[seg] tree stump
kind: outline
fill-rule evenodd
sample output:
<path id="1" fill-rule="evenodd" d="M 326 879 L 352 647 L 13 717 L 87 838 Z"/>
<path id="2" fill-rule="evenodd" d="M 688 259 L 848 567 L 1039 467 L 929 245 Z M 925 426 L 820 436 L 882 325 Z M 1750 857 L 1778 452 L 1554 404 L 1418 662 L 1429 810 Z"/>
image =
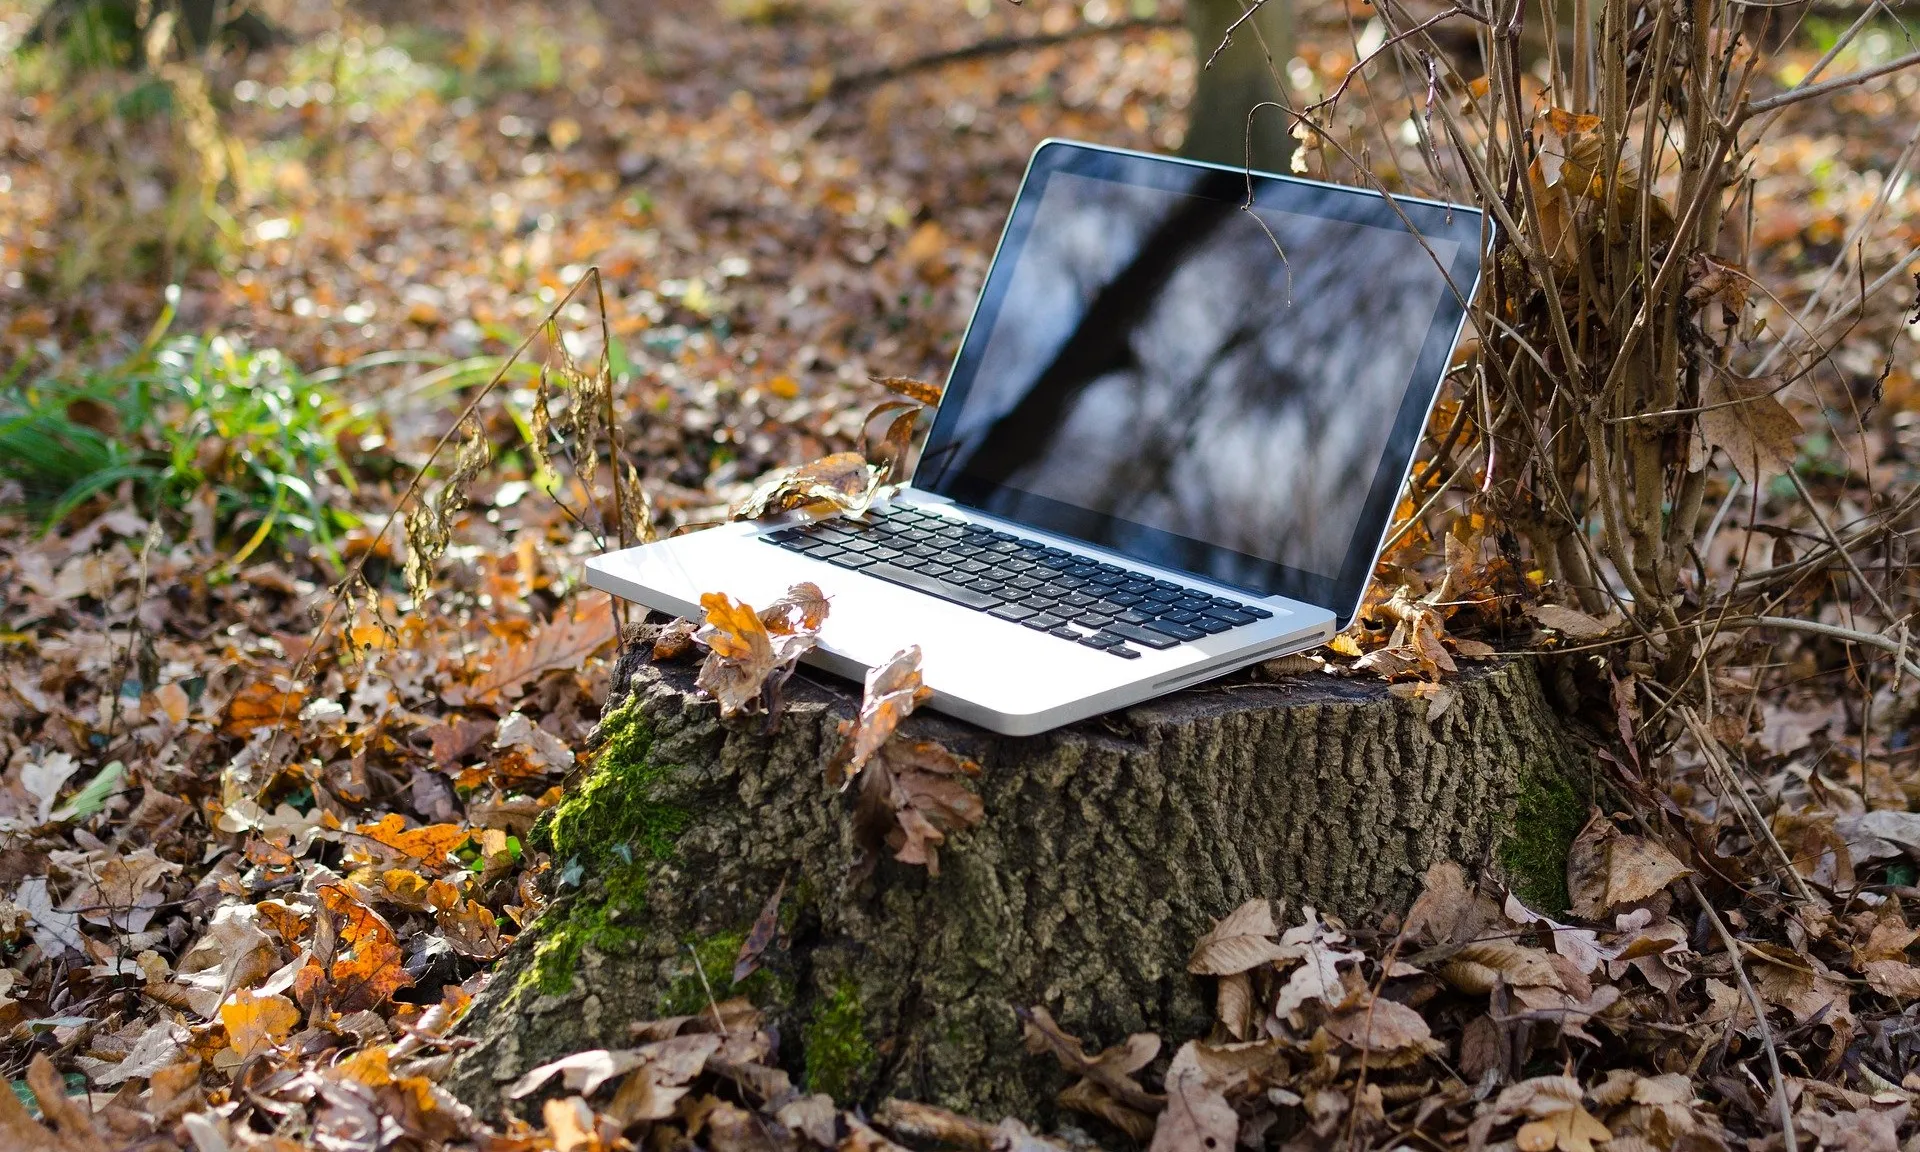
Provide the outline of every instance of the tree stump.
<path id="1" fill-rule="evenodd" d="M 1531 660 L 1479 667 L 1450 681 L 1454 702 L 1430 721 L 1427 701 L 1391 695 L 1382 684 L 1315 674 L 1204 686 L 1038 737 L 1008 739 L 923 711 L 901 729 L 978 760 L 985 821 L 941 847 L 938 875 L 888 859 L 861 873 L 848 796 L 827 788 L 824 769 L 858 703 L 858 687 L 804 670 L 789 683 L 780 719 L 724 723 L 693 687 L 694 662 L 654 666 L 644 645 L 628 644 L 617 670 L 590 771 L 532 837 L 553 856 L 562 896 L 510 949 L 463 1027 L 472 1042 L 454 1066 L 454 1091 L 489 1115 L 502 1107 L 501 1089 L 532 1066 L 586 1048 L 628 1046 L 630 1022 L 701 1012 L 710 1002 L 745 995 L 768 1012 L 795 1082 L 853 1105 L 896 1094 L 982 1115 L 1048 1120 L 1064 1080 L 1054 1062 L 1025 1054 L 1014 1008 L 1040 1005 L 1096 1048 L 1143 1029 L 1174 1037 L 1203 1034 L 1212 1018 L 1208 994 L 1185 970 L 1192 947 L 1216 918 L 1256 895 L 1310 905 L 1355 924 L 1405 909 L 1430 863 L 1450 857 L 1474 873 L 1493 866 L 1541 905 L 1564 904 L 1564 849 L 1584 817 L 1587 760 L 1549 707 Z M 759 970 L 735 984 L 731 975 L 744 938 L 782 885 L 778 933 Z"/>

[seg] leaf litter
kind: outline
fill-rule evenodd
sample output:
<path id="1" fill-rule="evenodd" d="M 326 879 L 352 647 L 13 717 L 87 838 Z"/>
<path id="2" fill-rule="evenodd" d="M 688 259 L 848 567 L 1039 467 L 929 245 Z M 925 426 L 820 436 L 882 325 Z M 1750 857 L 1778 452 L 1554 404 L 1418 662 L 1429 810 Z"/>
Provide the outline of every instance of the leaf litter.
<path id="1" fill-rule="evenodd" d="M 616 289 L 645 321 L 618 332 L 629 366 L 576 351 L 551 323 L 530 440 L 491 409 L 454 425 L 456 450 L 393 541 L 364 530 L 345 549 L 368 564 L 338 636 L 311 640 L 311 614 L 340 572 L 291 554 L 225 570 L 197 527 L 140 558 L 147 514 L 102 500 L 47 537 L 11 532 L 0 559 L 19 594 L 6 602 L 1 1011 L 15 1093 L 0 1093 L 0 1133 L 11 1148 L 95 1149 L 158 1139 L 206 1148 L 287 1147 L 286 1130 L 341 1148 L 405 1141 L 496 1148 L 613 1148 L 648 1137 L 740 1148 L 771 1133 L 804 1146 L 886 1148 L 890 1139 L 968 1147 L 1055 1147 L 1014 1120 L 991 1124 L 923 1104 L 887 1100 L 869 1117 L 791 1089 L 749 1004 L 637 1027 L 634 1048 L 582 1054 L 549 1075 L 537 1125 L 475 1118 L 437 1087 L 456 1023 L 493 959 L 540 910 L 542 862 L 519 844 L 583 750 L 619 625 L 606 599 L 576 594 L 568 567 L 601 543 L 741 513 L 861 510 L 901 475 L 918 410 L 862 411 L 837 381 L 869 377 L 867 358 L 936 372 L 984 255 L 928 248 L 901 187 L 861 188 L 834 172 L 851 161 L 830 132 L 800 176 L 841 245 L 901 231 L 850 278 L 833 261 L 746 278 L 701 265 L 655 273 L 641 257 L 660 208 L 629 210 L 592 177 L 625 159 L 562 143 L 604 129 L 574 106 L 530 136 L 475 132 L 423 95 L 420 123 L 375 109 L 379 149 L 443 128 L 462 153 L 529 178 L 500 177 L 533 217 L 520 258 L 559 268 L 611 254 Z M 1215 988 L 1213 1035 L 1081 1043 L 1037 1007 L 1022 1018 L 1041 1055 L 1073 1075 L 1061 1102 L 1111 1131 L 1170 1148 L 1228 1138 L 1313 1148 L 1339 1142 L 1551 1149 L 1772 1147 L 1766 1037 L 1779 1049 L 1801 1146 L 1892 1148 L 1911 1137 L 1915 1046 L 1904 1020 L 1920 989 L 1908 921 L 1920 840 L 1911 820 L 1910 685 L 1869 682 L 1852 698 L 1829 687 L 1854 666 L 1803 636 L 1729 658 L 1719 707 L 1701 726 L 1733 755 L 1722 764 L 1701 741 L 1660 750 L 1662 830 L 1599 813 L 1576 840 L 1567 878 L 1572 907 L 1551 916 L 1439 869 L 1404 924 L 1343 925 L 1305 910 L 1284 928 L 1267 900 L 1231 913 L 1195 947 L 1195 973 Z M 187 284 L 187 304 L 329 366 L 373 348 L 480 345 L 453 325 L 532 326 L 543 308 L 500 268 L 464 264 L 495 235 L 484 198 L 461 194 L 398 230 L 359 217 L 296 230 L 254 277 Z M 1463 664 L 1519 645 L 1595 645 L 1626 621 L 1516 563 L 1496 508 L 1470 500 L 1403 528 L 1353 631 L 1286 673 L 1382 676 L 1441 720 Z M 846 765 L 870 851 L 937 868 L 937 847 L 979 818 L 970 762 L 897 730 L 918 701 L 917 659 L 898 661 L 850 727 Z M 1741 472 L 1780 473 L 1814 454 L 1779 378 L 1706 372 L 1701 439 Z M 655 198 L 737 208 L 733 172 L 703 142 L 764 131 L 767 115 L 710 92 L 696 133 L 653 132 L 595 83 L 606 138 L 659 139 Z M 756 642 L 791 653 L 818 624 L 805 601 L 756 613 L 732 604 L 714 635 L 741 665 L 714 676 L 744 710 L 778 708 Z M 25 300 L 8 284 L 6 346 L 23 357 L 54 333 L 112 329 L 136 285 L 75 304 Z M 1598 196 L 1590 126 L 1546 114 L 1538 175 L 1550 211 Z M 1869 132 L 1789 137 L 1767 180 L 1878 178 Z M 1016 149 L 977 131 L 938 163 L 1001 162 L 995 179 L 950 181 L 980 251 L 1017 173 Z M 1838 225 L 1825 196 L 1785 196 L 1757 226 L 1776 262 L 1804 261 Z M 803 332 L 819 300 L 854 321 L 810 348 L 781 334 L 749 368 L 720 322 L 760 314 Z M 1739 312 L 1743 268 L 1689 268 L 1687 298 Z M 401 282 L 366 273 L 377 244 L 391 242 L 455 289 Z M 1066 111 L 1058 131 L 1153 142 L 1093 102 Z M 1084 65 L 1046 54 L 1003 70 L 1020 99 Z M 614 463 L 604 397 L 662 418 L 626 422 L 635 458 Z M 394 407 L 380 431 L 422 468 L 420 412 Z M 744 25 L 726 30 L 778 74 L 792 44 Z M 1889 358 L 1873 401 L 1910 408 L 1915 372 Z M 1632 688 L 1608 701 L 1601 730 L 1635 731 L 1645 699 Z M 1778 529 L 1767 563 L 1791 566 L 1819 525 Z M 1704 924 L 1695 884 L 1724 911 L 1739 944 L 1729 953 Z M 938 288 L 881 320 L 872 286 Z M 311 113 L 264 103 L 240 112 L 281 132 Z M 47 202 L 19 167 L 8 222 Z M 1336 78 L 1344 63 L 1310 37 L 1301 63 Z M 502 484 L 486 472 L 521 447 L 536 467 Z M 937 391 L 900 376 L 874 385 L 923 406 Z M 948 109 L 947 78 L 905 87 L 932 110 Z M 1906 432 L 1874 427 L 1875 460 L 1898 460 Z M 322 317 L 365 296 L 373 320 L 347 328 Z M 1765 812 L 1728 795 L 1726 768 L 1751 778 Z M 688 625 L 660 633 L 667 659 L 697 643 Z M 851 132 L 887 171 L 900 145 Z M 1801 594 L 1791 607 L 1834 624 L 1834 603 Z M 552 492 L 563 511 L 539 512 L 513 486 Z M 1832 490 L 1854 500 L 1864 489 L 1843 463 Z M 1155 127 L 1169 115 L 1165 86 L 1147 94 Z M 367 494 L 367 510 L 398 506 L 393 485 Z M 1737 578 L 1722 549 L 1704 560 L 1716 578 Z M 293 196 L 313 182 L 283 168 L 277 182 Z M 574 278 L 537 272 L 552 296 Z M 1307 17 L 1341 32 L 1345 11 Z"/>

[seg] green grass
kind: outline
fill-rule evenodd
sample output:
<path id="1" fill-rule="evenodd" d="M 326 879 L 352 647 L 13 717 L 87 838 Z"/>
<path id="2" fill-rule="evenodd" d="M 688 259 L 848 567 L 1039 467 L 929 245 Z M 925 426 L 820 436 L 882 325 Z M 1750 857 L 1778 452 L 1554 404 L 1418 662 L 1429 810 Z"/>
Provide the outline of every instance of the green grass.
<path id="1" fill-rule="evenodd" d="M 336 436 L 361 421 L 323 384 L 305 375 L 275 350 L 256 350 L 226 336 L 164 336 L 168 316 L 143 348 L 109 368 L 83 372 L 59 371 L 22 382 L 20 369 L 0 384 L 0 478 L 17 483 L 24 508 L 51 529 L 91 501 L 115 496 L 122 485 L 130 485 L 137 510 L 150 517 L 183 517 L 202 492 L 211 492 L 216 529 L 235 566 L 266 545 L 304 536 L 331 553 L 338 535 L 358 522 L 338 497 L 354 488 L 351 472 L 336 445 Z"/>

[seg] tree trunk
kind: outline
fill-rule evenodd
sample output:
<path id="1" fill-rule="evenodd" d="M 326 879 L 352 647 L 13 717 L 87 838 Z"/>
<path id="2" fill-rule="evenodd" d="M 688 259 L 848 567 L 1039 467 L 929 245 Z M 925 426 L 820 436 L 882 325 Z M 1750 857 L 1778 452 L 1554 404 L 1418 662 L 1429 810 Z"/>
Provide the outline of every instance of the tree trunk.
<path id="1" fill-rule="evenodd" d="M 589 773 L 531 837 L 551 855 L 565 893 L 511 949 L 469 1016 L 452 1084 L 487 1115 L 502 1107 L 500 1088 L 536 1064 L 583 1049 L 628 1044 L 630 1022 L 703 1011 L 710 1002 L 744 994 L 770 1013 L 795 1079 L 850 1104 L 896 1094 L 982 1114 L 1050 1118 L 1059 1069 L 1023 1053 L 1014 1007 L 1045 1005 L 1069 1029 L 1102 1046 L 1142 1029 L 1179 1037 L 1205 1032 L 1212 1008 L 1184 967 L 1194 944 L 1216 918 L 1254 896 L 1276 897 L 1361 923 L 1405 908 L 1428 865 L 1444 857 L 1509 874 L 1536 904 L 1564 903 L 1564 848 L 1584 817 L 1585 758 L 1563 732 L 1527 660 L 1462 673 L 1444 714 L 1429 720 L 1427 701 L 1391 696 L 1382 685 L 1318 674 L 1202 687 L 1035 738 L 1007 739 L 923 711 L 902 729 L 978 760 L 985 821 L 942 846 L 937 875 L 887 859 L 862 876 L 846 796 L 827 789 L 823 769 L 859 699 L 848 686 L 804 671 L 790 683 L 778 725 L 724 723 L 692 687 L 692 666 L 655 665 L 633 644 L 621 658 Z M 752 924 L 784 883 L 778 933 L 758 972 L 734 984 L 731 971 Z"/>
<path id="2" fill-rule="evenodd" d="M 1191 158 L 1273 172 L 1286 172 L 1294 144 L 1291 121 L 1284 107 L 1290 102 L 1281 79 L 1293 51 L 1291 0 L 1266 0 L 1255 14 L 1236 25 L 1246 10 L 1240 0 L 1187 0 L 1187 22 L 1194 44 L 1197 84 L 1182 154 Z M 1256 107 L 1264 102 L 1280 102 L 1279 107 Z"/>

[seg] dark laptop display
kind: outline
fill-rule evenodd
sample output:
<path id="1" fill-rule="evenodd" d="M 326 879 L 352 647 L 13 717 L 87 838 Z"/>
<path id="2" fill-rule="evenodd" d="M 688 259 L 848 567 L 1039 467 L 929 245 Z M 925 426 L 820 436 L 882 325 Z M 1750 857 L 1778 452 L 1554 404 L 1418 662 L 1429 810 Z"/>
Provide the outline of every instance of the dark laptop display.
<path id="1" fill-rule="evenodd" d="M 1252 177 L 1233 170 L 1161 165 L 1129 154 L 1054 143 L 1037 152 L 950 382 L 914 484 L 1001 516 L 1231 584 L 1326 605 L 1345 618 L 1356 602 L 1475 284 L 1483 241 L 1479 213 L 1278 177 Z"/>

